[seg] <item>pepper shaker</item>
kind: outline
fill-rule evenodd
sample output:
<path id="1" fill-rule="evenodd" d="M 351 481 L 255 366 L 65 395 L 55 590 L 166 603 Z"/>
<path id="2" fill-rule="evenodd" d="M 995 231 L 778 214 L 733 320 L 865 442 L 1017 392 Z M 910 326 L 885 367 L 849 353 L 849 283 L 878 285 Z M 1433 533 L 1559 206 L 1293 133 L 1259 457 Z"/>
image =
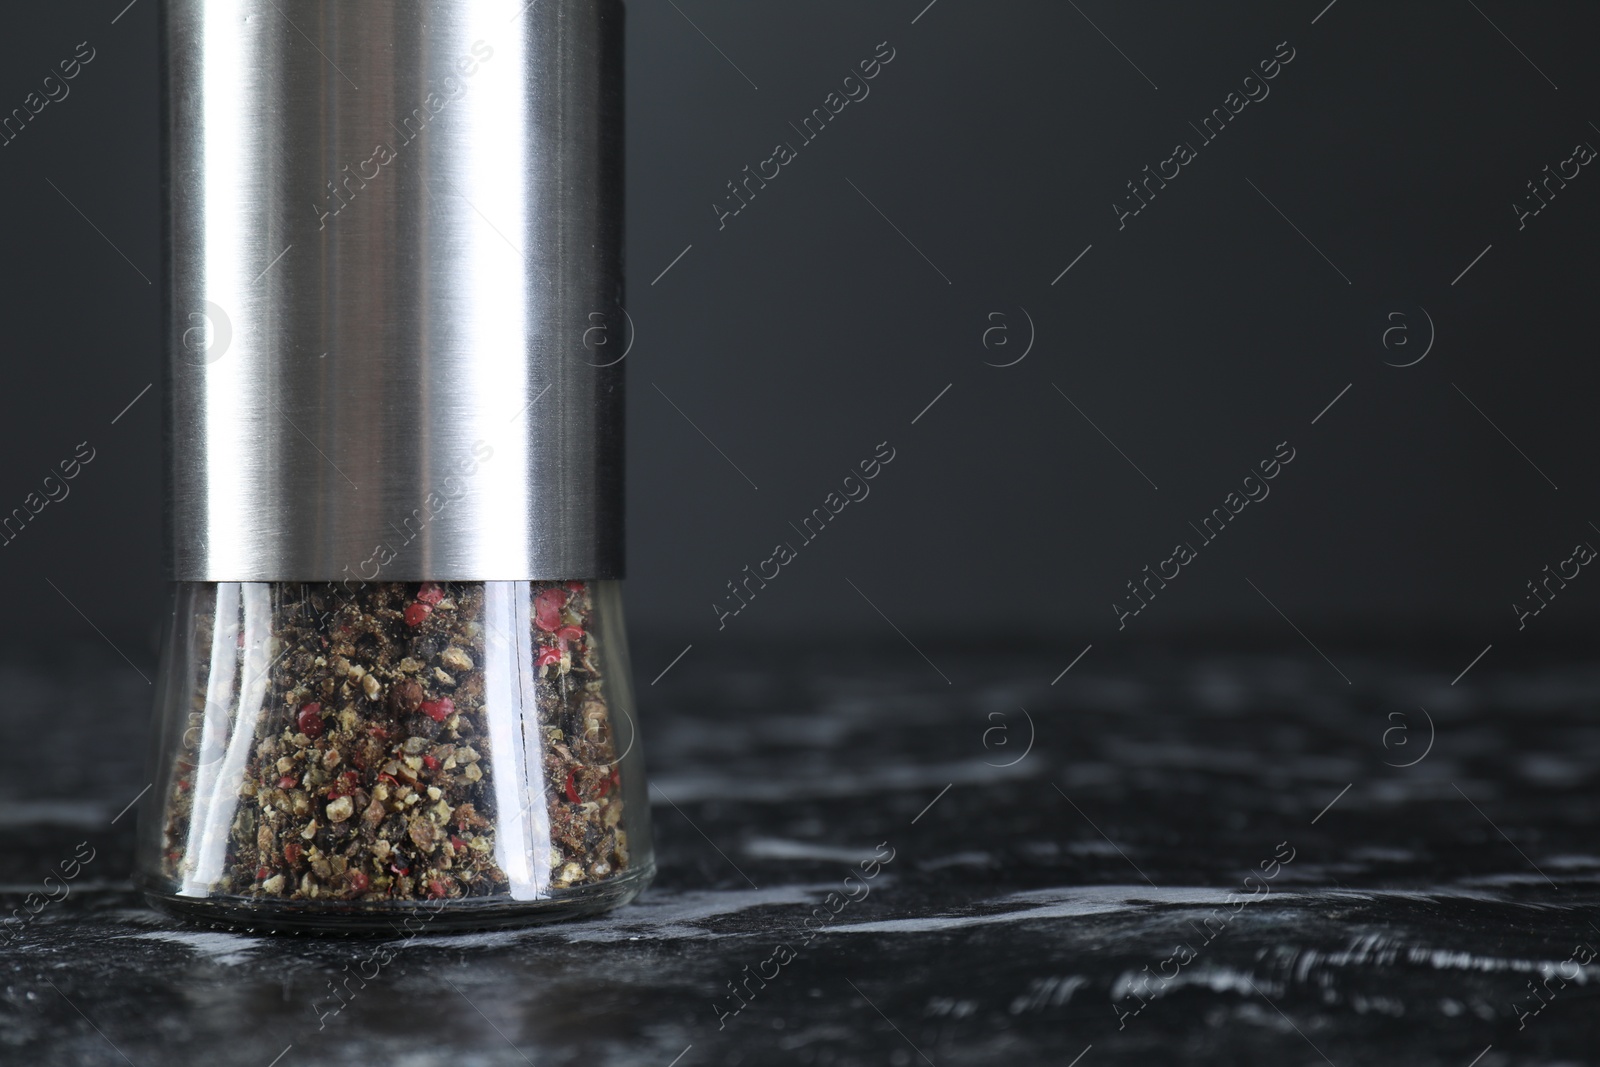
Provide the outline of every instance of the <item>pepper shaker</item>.
<path id="1" fill-rule="evenodd" d="M 153 796 L 140 825 L 136 881 L 155 906 L 189 918 L 260 929 L 385 930 L 404 918 L 455 930 L 597 913 L 633 898 L 653 876 L 648 807 L 622 614 L 623 335 L 628 327 L 621 306 L 622 2 L 611 0 L 165 0 L 162 6 L 167 325 L 168 566 L 175 590 L 157 690 Z"/>

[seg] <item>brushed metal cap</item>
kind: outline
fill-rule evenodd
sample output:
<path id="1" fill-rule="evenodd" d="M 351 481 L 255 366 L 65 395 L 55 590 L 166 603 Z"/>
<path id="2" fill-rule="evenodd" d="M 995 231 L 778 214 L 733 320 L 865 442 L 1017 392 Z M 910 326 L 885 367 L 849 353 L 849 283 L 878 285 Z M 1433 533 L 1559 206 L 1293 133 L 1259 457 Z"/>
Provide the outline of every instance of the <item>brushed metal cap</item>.
<path id="1" fill-rule="evenodd" d="M 512 580 L 620 577 L 623 569 L 623 356 L 632 338 L 622 301 L 622 0 L 223 0 L 166 0 L 163 9 L 168 343 L 166 398 L 171 577 L 188 581 Z"/>

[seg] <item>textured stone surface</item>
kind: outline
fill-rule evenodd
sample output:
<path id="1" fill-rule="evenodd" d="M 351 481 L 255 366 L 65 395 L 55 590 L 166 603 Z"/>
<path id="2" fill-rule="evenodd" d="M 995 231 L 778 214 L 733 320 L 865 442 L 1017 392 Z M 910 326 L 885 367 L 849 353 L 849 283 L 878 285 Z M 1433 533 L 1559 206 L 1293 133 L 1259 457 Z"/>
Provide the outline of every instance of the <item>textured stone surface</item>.
<path id="1" fill-rule="evenodd" d="M 1351 686 L 1313 655 L 1093 654 L 1051 686 L 1076 650 L 925 649 L 957 682 L 949 685 L 904 645 L 865 652 L 696 650 L 641 697 L 661 875 L 637 904 L 597 921 L 390 942 L 260 936 L 181 926 L 150 911 L 127 885 L 133 814 L 110 821 L 142 789 L 146 685 L 119 661 L 86 651 L 79 660 L 0 665 L 7 747 L 0 786 L 0 914 L 8 914 L 84 841 L 97 851 L 59 903 L 48 904 L 0 950 L 0 1063 L 297 1064 L 845 1064 L 1146 1063 L 1405 1064 L 1409 1067 L 1593 1062 L 1600 1045 L 1600 962 L 1577 963 L 1599 946 L 1600 670 L 1577 662 L 1484 663 L 1452 688 L 1461 655 L 1377 655 L 1326 648 Z M 845 882 L 864 858 L 894 853 L 873 879 Z M 637 660 L 660 669 L 677 649 L 645 647 Z M 780 943 L 796 954 L 780 967 L 771 961 Z"/>

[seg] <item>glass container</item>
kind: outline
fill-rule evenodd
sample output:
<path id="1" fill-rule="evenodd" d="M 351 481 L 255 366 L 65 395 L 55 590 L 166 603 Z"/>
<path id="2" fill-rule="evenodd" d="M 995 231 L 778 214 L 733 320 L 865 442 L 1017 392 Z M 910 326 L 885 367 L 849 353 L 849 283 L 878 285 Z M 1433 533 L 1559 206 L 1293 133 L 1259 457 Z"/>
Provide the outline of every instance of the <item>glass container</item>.
<path id="1" fill-rule="evenodd" d="M 480 927 L 591 913 L 631 899 L 652 874 L 648 819 L 617 582 L 179 583 L 159 691 L 155 815 L 140 823 L 139 884 L 158 905 L 188 917 L 284 928 Z"/>

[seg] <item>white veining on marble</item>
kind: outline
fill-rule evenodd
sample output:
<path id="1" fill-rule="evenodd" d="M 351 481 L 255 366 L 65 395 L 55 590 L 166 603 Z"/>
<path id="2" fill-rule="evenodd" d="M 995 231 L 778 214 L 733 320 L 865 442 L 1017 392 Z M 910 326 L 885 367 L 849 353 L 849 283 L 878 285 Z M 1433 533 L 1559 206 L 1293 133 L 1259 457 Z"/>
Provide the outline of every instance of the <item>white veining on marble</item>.
<path id="1" fill-rule="evenodd" d="M 768 837 L 754 837 L 744 845 L 745 853 L 758 858 L 784 860 L 821 860 L 853 865 L 875 857 L 875 848 L 871 845 L 849 846 L 836 846 Z"/>
<path id="2" fill-rule="evenodd" d="M 248 962 L 252 959 L 252 952 L 267 943 L 271 939 L 235 933 L 173 929 L 147 931 L 122 935 L 128 939 L 157 941 L 185 946 L 202 958 L 221 965 L 234 966 Z"/>
<path id="3" fill-rule="evenodd" d="M 812 776 L 794 775 L 783 777 L 770 768 L 763 774 L 751 774 L 748 767 L 723 773 L 711 771 L 657 774 L 652 780 L 662 793 L 680 805 L 707 800 L 724 800 L 777 802 L 816 798 L 878 795 L 890 792 L 972 784 L 983 785 L 1030 778 L 1045 771 L 1043 761 L 1027 761 L 1011 768 L 997 767 L 978 761 L 961 761 L 919 765 L 878 764 L 869 770 L 854 771 L 837 765 L 821 768 Z"/>

